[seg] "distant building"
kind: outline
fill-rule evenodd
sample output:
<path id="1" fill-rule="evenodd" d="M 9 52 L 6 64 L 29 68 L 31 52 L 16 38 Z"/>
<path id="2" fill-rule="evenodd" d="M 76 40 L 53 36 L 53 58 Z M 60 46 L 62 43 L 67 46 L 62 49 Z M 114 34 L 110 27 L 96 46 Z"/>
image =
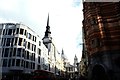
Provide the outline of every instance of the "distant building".
<path id="1" fill-rule="evenodd" d="M 18 23 L 1 23 L 0 26 L 0 51 L 2 57 L 1 59 L 2 67 L 2 76 L 4 77 L 8 77 L 10 79 L 15 80 L 19 80 L 19 79 L 27 77 L 26 75 L 24 76 L 23 74 L 29 74 L 33 71 L 37 69 L 41 69 L 46 70 L 48 69 L 48 50 L 42 42 L 41 38 L 32 30 L 28 27 L 22 24 Z"/>
<path id="2" fill-rule="evenodd" d="M 68 62 L 66 62 L 65 69 L 66 70 L 65 73 L 65 77 L 70 79 L 74 78 L 74 66 L 72 65 Z"/>
<path id="3" fill-rule="evenodd" d="M 52 37 L 51 38 L 51 33 L 49 23 L 49 16 L 48 14 L 47 24 L 45 34 L 42 40 L 43 40 L 43 44 L 47 47 L 48 51 L 48 57 L 49 71 L 51 71 L 58 75 L 58 74 L 61 75 L 61 72 L 64 72 L 64 61 L 62 55 L 63 53 L 60 54 L 57 49 L 54 43 L 54 41 Z"/>
<path id="4" fill-rule="evenodd" d="M 88 77 L 89 79 L 102 80 L 120 80 L 120 60 L 120 2 L 99 2 L 101 3 L 95 2 L 83 2 L 83 15 L 84 13 L 83 27 L 85 43 L 87 49 L 88 59 Z"/>

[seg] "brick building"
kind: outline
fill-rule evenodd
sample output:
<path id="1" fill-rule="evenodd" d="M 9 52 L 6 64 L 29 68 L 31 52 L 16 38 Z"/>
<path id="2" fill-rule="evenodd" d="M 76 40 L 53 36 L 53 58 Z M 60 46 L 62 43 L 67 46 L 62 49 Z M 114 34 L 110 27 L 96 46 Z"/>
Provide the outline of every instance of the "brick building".
<path id="1" fill-rule="evenodd" d="M 120 60 L 120 2 L 87 2 L 83 2 L 83 13 L 84 17 L 83 24 L 84 37 L 85 41 L 85 45 L 87 49 L 88 59 L 89 62 L 88 67 L 88 78 L 94 80 L 92 79 L 99 80 L 120 80 Z"/>

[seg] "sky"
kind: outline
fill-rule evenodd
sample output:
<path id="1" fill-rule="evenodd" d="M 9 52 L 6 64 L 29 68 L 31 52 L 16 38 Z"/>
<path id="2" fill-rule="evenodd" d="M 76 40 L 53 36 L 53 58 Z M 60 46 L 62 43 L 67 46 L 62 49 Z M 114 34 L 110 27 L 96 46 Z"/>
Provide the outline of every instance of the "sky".
<path id="1" fill-rule="evenodd" d="M 28 26 L 39 35 L 41 36 L 41 40 L 42 39 L 45 33 L 47 22 L 48 12 L 49 14 L 49 22 L 51 33 L 51 35 L 54 40 L 54 42 L 58 51 L 61 52 L 63 48 L 64 52 L 71 64 L 73 63 L 75 55 L 77 56 L 79 61 L 80 61 L 82 53 L 82 45 L 78 45 L 81 43 L 82 43 L 82 22 L 83 18 L 82 5 L 82 0 L 0 0 L 0 23 L 10 22 L 21 23 L 26 25 L 27 26 Z"/>

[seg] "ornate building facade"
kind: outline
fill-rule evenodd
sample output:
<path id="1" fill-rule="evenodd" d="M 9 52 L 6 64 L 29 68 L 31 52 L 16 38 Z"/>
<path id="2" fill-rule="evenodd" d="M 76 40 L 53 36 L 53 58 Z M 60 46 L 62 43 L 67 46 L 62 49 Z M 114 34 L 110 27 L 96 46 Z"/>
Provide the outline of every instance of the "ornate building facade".
<path id="1" fill-rule="evenodd" d="M 120 62 L 119 64 L 120 58 L 120 2 L 99 2 L 101 3 L 95 2 L 83 2 L 83 13 L 84 17 L 83 24 L 83 34 L 84 32 L 85 45 L 87 49 L 88 61 L 88 73 L 89 79 L 102 80 L 120 80 Z"/>

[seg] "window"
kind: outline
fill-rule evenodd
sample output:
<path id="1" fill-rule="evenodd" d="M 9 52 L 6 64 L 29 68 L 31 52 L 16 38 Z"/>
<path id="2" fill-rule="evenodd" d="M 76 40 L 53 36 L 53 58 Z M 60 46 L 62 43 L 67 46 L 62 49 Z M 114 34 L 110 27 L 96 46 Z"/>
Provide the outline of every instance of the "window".
<path id="1" fill-rule="evenodd" d="M 91 46 L 92 48 L 97 47 L 101 46 L 100 45 L 100 41 L 99 38 L 94 38 L 96 39 L 92 39 L 91 42 Z"/>
<path id="2" fill-rule="evenodd" d="M 23 33 L 24 29 L 20 29 L 20 34 L 23 35 Z"/>
<path id="3" fill-rule="evenodd" d="M 9 52 L 9 48 L 5 48 L 5 50 L 4 57 L 8 57 Z"/>
<path id="4" fill-rule="evenodd" d="M 7 67 L 7 59 L 3 59 L 3 67 Z"/>
<path id="5" fill-rule="evenodd" d="M 36 45 L 34 45 L 34 50 L 36 53 Z"/>
<path id="6" fill-rule="evenodd" d="M 7 45 L 6 44 L 6 38 L 2 38 L 4 39 L 3 46 Z"/>
<path id="7" fill-rule="evenodd" d="M 30 42 L 28 42 L 28 46 L 27 46 L 29 50 L 30 48 Z"/>
<path id="8" fill-rule="evenodd" d="M 3 46 L 4 38 L 2 38 L 1 45 L 2 46 Z"/>
<path id="9" fill-rule="evenodd" d="M 21 67 L 25 66 L 24 65 L 24 60 L 22 60 L 21 63 Z"/>
<path id="10" fill-rule="evenodd" d="M 20 66 L 20 59 L 16 59 L 16 66 Z"/>
<path id="11" fill-rule="evenodd" d="M 13 46 L 14 38 L 11 38 L 11 46 Z"/>
<path id="12" fill-rule="evenodd" d="M 16 33 L 17 34 L 19 34 L 19 28 L 17 28 Z"/>
<path id="13" fill-rule="evenodd" d="M 14 48 L 13 55 L 14 56 L 16 56 L 16 48 Z"/>
<path id="14" fill-rule="evenodd" d="M 39 64 L 37 68 L 39 71 L 41 68 L 41 66 Z"/>
<path id="15" fill-rule="evenodd" d="M 25 39 L 24 38 L 23 45 L 25 47 L 26 47 L 26 43 L 27 43 Z"/>
<path id="16" fill-rule="evenodd" d="M 13 52 L 13 48 L 9 48 L 10 51 L 9 56 L 10 57 L 11 57 Z"/>
<path id="17" fill-rule="evenodd" d="M 6 48 L 2 48 L 2 58 L 4 55 L 4 49 Z"/>
<path id="18" fill-rule="evenodd" d="M 33 69 L 35 69 L 35 63 L 33 63 Z"/>
<path id="19" fill-rule="evenodd" d="M 5 29 L 3 29 L 3 35 L 5 35 Z"/>
<path id="20" fill-rule="evenodd" d="M 38 56 L 38 63 L 40 63 L 40 56 Z"/>
<path id="21" fill-rule="evenodd" d="M 9 29 L 8 31 L 8 35 L 12 35 L 12 29 Z"/>
<path id="22" fill-rule="evenodd" d="M 27 51 L 27 59 L 29 59 L 29 51 Z"/>
<path id="23" fill-rule="evenodd" d="M 8 32 L 8 29 L 6 29 L 5 34 L 6 36 Z"/>
<path id="24" fill-rule="evenodd" d="M 38 48 L 38 54 L 41 55 L 41 49 Z"/>
<path id="25" fill-rule="evenodd" d="M 15 34 L 15 30 L 14 28 L 12 34 L 14 35 Z"/>
<path id="26" fill-rule="evenodd" d="M 19 40 L 18 45 L 21 46 L 22 44 L 22 38 L 19 38 Z"/>
<path id="27" fill-rule="evenodd" d="M 8 67 L 12 66 L 11 65 L 11 59 L 9 59 L 8 63 Z"/>
<path id="28" fill-rule="evenodd" d="M 26 60 L 26 68 L 28 68 L 29 64 L 28 60 L 27 62 Z"/>
<path id="29" fill-rule="evenodd" d="M 39 46 L 41 46 L 41 42 L 39 40 Z"/>
<path id="30" fill-rule="evenodd" d="M 6 46 L 10 46 L 10 38 L 7 38 Z"/>
<path id="31" fill-rule="evenodd" d="M 32 34 L 28 33 L 28 39 L 31 39 L 31 35 Z"/>
<path id="32" fill-rule="evenodd" d="M 22 54 L 23 59 L 25 56 L 25 49 L 23 49 Z"/>
<path id="33" fill-rule="evenodd" d="M 27 35 L 27 31 L 25 29 L 24 35 L 26 36 Z"/>
<path id="34" fill-rule="evenodd" d="M 2 32 L 2 29 L 0 29 L 0 36 Z"/>
<path id="35" fill-rule="evenodd" d="M 36 36 L 35 38 L 35 43 L 36 41 Z"/>
<path id="36" fill-rule="evenodd" d="M 34 49 L 34 44 L 32 44 L 32 52 Z"/>
<path id="37" fill-rule="evenodd" d="M 96 25 L 98 22 L 96 18 L 92 18 L 91 23 L 91 25 Z"/>
<path id="38" fill-rule="evenodd" d="M 15 59 L 12 59 L 12 66 L 15 66 Z"/>
<path id="39" fill-rule="evenodd" d="M 18 48 L 17 51 L 17 56 L 20 57 L 21 57 L 21 48 Z"/>
<path id="40" fill-rule="evenodd" d="M 16 36 L 15 41 L 15 43 L 13 44 L 17 45 L 18 38 Z"/>

